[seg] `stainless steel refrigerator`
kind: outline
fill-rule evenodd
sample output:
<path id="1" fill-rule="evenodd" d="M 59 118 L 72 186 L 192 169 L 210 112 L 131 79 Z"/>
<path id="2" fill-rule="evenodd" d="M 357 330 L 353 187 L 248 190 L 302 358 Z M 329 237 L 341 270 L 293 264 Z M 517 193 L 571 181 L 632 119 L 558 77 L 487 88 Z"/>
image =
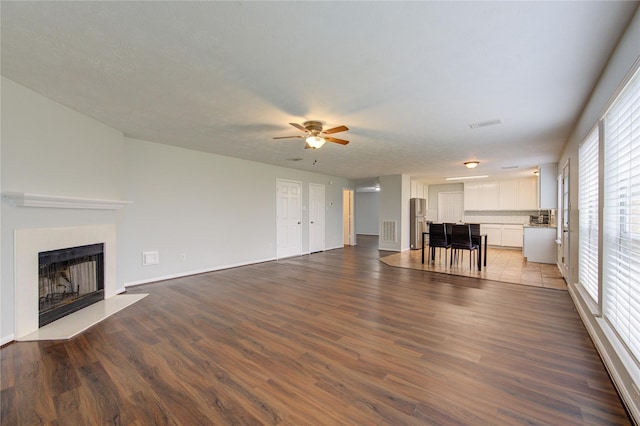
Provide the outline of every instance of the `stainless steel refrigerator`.
<path id="1" fill-rule="evenodd" d="M 426 199 L 422 198 L 410 198 L 410 249 L 421 249 L 422 245 L 422 233 L 427 231 L 427 218 L 426 220 L 427 210 Z"/>

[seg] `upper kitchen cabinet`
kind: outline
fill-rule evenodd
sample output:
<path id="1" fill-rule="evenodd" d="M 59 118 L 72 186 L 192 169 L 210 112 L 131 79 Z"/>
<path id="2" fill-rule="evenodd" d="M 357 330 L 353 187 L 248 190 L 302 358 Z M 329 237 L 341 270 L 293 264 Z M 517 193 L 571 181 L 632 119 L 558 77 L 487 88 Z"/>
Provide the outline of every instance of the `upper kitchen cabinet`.
<path id="1" fill-rule="evenodd" d="M 538 179 L 534 178 L 525 178 L 517 180 L 518 184 L 518 210 L 536 210 L 538 207 Z"/>
<path id="2" fill-rule="evenodd" d="M 468 210 L 470 211 L 477 210 L 481 210 L 480 199 L 481 201 L 481 184 L 477 183 L 464 183 L 464 190 L 463 194 L 464 198 L 464 210 Z"/>
<path id="3" fill-rule="evenodd" d="M 545 164 L 539 166 L 539 176 L 538 180 L 539 184 L 539 209 L 557 209 L 557 200 L 558 196 L 557 191 L 557 164 Z"/>
<path id="4" fill-rule="evenodd" d="M 471 183 L 465 183 L 464 190 L 464 210 L 471 211 L 505 211 L 528 210 L 536 210 L 538 202 L 537 193 L 537 178 L 525 178 L 523 179 L 518 179 L 495 182 Z"/>
<path id="5" fill-rule="evenodd" d="M 464 210 L 472 211 L 491 210 L 499 210 L 499 182 L 486 182 L 484 183 L 464 183 Z"/>
<path id="6" fill-rule="evenodd" d="M 499 210 L 518 210 L 519 192 L 519 180 L 507 180 L 505 181 L 500 181 L 499 186 Z"/>
<path id="7" fill-rule="evenodd" d="M 500 200 L 500 188 L 498 182 L 487 182 L 480 184 L 482 185 L 480 205 L 482 210 L 499 210 Z"/>

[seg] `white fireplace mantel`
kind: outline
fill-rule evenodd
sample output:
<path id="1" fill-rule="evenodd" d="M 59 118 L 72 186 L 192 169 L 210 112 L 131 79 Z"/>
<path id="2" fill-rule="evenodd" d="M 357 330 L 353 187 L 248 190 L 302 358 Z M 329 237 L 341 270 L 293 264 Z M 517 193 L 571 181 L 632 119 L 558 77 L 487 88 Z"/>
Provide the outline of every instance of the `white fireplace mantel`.
<path id="1" fill-rule="evenodd" d="M 62 208 L 65 209 L 86 209 L 109 210 L 118 210 L 131 203 L 130 201 L 98 199 L 93 199 L 76 197 L 52 195 L 47 195 L 19 192 L 5 192 L 1 195 L 18 207 Z"/>

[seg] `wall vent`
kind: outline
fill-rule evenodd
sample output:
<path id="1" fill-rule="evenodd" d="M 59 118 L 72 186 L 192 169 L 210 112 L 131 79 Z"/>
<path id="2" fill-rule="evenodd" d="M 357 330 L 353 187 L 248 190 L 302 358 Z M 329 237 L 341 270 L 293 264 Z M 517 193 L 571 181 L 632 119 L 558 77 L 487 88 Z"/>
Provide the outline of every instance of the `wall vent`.
<path id="1" fill-rule="evenodd" d="M 382 240 L 386 242 L 397 242 L 397 221 L 382 221 Z"/>

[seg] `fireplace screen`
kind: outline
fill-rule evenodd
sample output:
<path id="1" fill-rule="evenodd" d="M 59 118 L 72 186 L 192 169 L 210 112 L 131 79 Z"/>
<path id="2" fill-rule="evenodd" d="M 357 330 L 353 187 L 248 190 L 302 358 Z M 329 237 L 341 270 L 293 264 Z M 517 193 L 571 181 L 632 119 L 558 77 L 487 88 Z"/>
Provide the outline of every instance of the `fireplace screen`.
<path id="1" fill-rule="evenodd" d="M 41 327 L 53 321 L 92 304 L 104 298 L 104 281 L 103 244 L 96 244 L 39 253 L 39 326 Z"/>

